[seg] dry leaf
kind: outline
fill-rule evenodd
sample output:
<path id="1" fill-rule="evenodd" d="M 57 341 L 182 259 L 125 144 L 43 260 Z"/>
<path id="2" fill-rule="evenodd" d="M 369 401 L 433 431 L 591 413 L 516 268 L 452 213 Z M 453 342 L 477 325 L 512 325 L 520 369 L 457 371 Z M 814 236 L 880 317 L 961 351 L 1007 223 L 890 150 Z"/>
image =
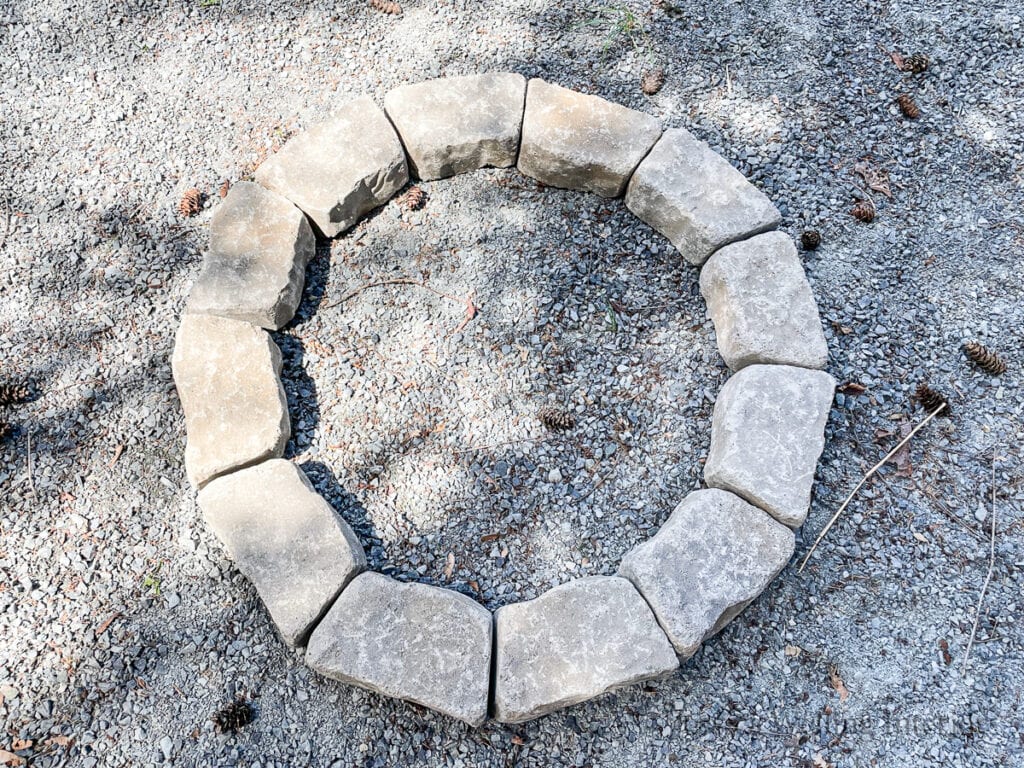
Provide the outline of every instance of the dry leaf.
<path id="1" fill-rule="evenodd" d="M 910 459 L 910 442 L 908 441 L 896 452 L 890 461 L 897 466 L 896 476 L 901 477 L 912 477 L 913 469 Z M 900 438 L 905 438 L 911 433 L 912 429 L 909 423 L 905 422 L 900 426 Z"/>
<path id="2" fill-rule="evenodd" d="M 29 739 L 14 739 L 11 744 L 11 749 L 16 752 L 28 749 L 32 747 L 33 741 Z"/>
<path id="3" fill-rule="evenodd" d="M 500 533 L 490 533 L 492 534 L 487 534 L 480 537 L 480 542 L 489 542 L 496 541 L 500 537 Z"/>
<path id="4" fill-rule="evenodd" d="M 821 754 L 816 754 L 813 760 L 813 764 L 814 768 L 834 768 Z"/>
<path id="5" fill-rule="evenodd" d="M 870 167 L 867 163 L 862 162 L 854 165 L 853 171 L 862 177 L 866 185 L 872 190 L 880 193 L 891 199 L 892 197 L 888 175 L 886 171 Z"/>
<path id="6" fill-rule="evenodd" d="M 847 394 L 858 395 L 863 393 L 867 390 L 864 385 L 854 382 L 848 382 L 838 387 L 839 391 L 845 395 Z"/>
<path id="7" fill-rule="evenodd" d="M 901 54 L 893 50 L 889 55 L 894 64 L 899 70 L 904 71 L 906 67 L 905 61 Z"/>
<path id="8" fill-rule="evenodd" d="M 26 764 L 26 760 L 7 750 L 0 748 L 0 764 L 7 766 L 22 766 Z"/>
<path id="9" fill-rule="evenodd" d="M 56 735 L 47 739 L 46 744 L 54 744 L 65 748 L 70 746 L 73 742 L 73 738 L 65 735 Z"/>
<path id="10" fill-rule="evenodd" d="M 849 691 L 846 686 L 839 673 L 837 666 L 831 665 L 829 668 L 829 677 L 831 685 L 839 695 L 840 701 L 843 702 L 849 697 Z"/>
<path id="11" fill-rule="evenodd" d="M 518 746 L 522 746 L 526 744 L 523 738 L 517 735 L 513 735 L 511 738 L 511 744 Z"/>
<path id="12" fill-rule="evenodd" d="M 449 552 L 447 556 L 446 563 L 444 570 L 444 576 L 447 580 L 451 578 L 454 570 L 455 564 L 455 557 L 453 553 Z"/>
<path id="13" fill-rule="evenodd" d="M 794 658 L 799 656 L 803 649 L 798 646 L 794 645 L 786 645 L 784 649 L 784 653 L 786 657 Z"/>
<path id="14" fill-rule="evenodd" d="M 913 534 L 914 538 L 918 541 L 925 544 L 929 543 L 928 539 L 922 534 L 914 530 Z"/>
<path id="15" fill-rule="evenodd" d="M 949 666 L 952 662 L 952 657 L 949 651 L 949 647 L 948 642 L 944 639 L 940 639 L 939 645 L 945 665 Z"/>

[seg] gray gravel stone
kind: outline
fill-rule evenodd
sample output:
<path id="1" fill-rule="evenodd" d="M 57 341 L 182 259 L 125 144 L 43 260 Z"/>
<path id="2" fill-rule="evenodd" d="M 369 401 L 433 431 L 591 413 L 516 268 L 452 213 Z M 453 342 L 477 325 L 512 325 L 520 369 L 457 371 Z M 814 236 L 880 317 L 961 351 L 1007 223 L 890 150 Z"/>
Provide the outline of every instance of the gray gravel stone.
<path id="1" fill-rule="evenodd" d="M 515 164 L 518 153 L 526 87 L 525 77 L 512 73 L 490 73 L 438 79 L 401 86 L 389 92 L 384 99 L 385 110 L 401 136 L 413 174 L 423 180 L 439 179 L 487 166 L 507 167 Z"/>
<path id="2" fill-rule="evenodd" d="M 754 363 L 784 364 L 812 368 L 823 368 L 827 362 L 828 350 L 816 304 L 794 244 L 789 236 L 781 232 L 769 232 L 719 249 L 707 261 L 700 273 L 700 288 L 715 326 L 718 348 L 728 366 L 735 371 Z"/>
<path id="3" fill-rule="evenodd" d="M 210 247 L 188 300 L 187 311 L 241 320 L 270 329 L 279 329 L 292 318 L 301 299 L 306 267 L 315 250 L 315 238 L 306 217 L 287 200 L 251 182 L 240 182 L 232 187 L 221 205 L 216 208 L 210 227 Z"/>
<path id="4" fill-rule="evenodd" d="M 665 132 L 633 174 L 625 198 L 626 206 L 642 220 L 666 236 L 686 260 L 699 266 L 717 249 L 724 245 L 777 227 L 781 216 L 771 201 L 723 158 L 683 128 L 675 128 Z"/>
<path id="5" fill-rule="evenodd" d="M 363 214 L 384 203 L 409 180 L 406 157 L 398 137 L 383 111 L 368 97 L 361 97 L 345 105 L 329 118 L 294 137 L 256 170 L 256 180 L 265 187 L 287 198 L 307 214 L 325 236 L 332 237 L 352 226 Z"/>
<path id="6" fill-rule="evenodd" d="M 289 645 L 302 645 L 312 627 L 347 583 L 365 567 L 365 558 L 361 545 L 349 526 L 313 488 L 303 472 L 291 462 L 283 459 L 273 459 L 213 480 L 200 492 L 198 501 L 207 522 L 223 544 L 238 569 L 253 583 L 282 636 Z"/>
<path id="7" fill-rule="evenodd" d="M 616 197 L 621 195 L 630 176 L 662 132 L 657 118 L 593 96 L 583 94 L 535 78 L 528 83 L 518 167 L 521 172 L 551 186 L 588 191 L 607 197 Z"/>
<path id="8" fill-rule="evenodd" d="M 500 722 L 521 722 L 594 697 L 618 687 L 672 673 L 679 664 L 669 642 L 643 598 L 626 579 L 598 575 L 560 585 L 533 600 L 504 606 L 496 612 L 494 715 Z"/>
<path id="9" fill-rule="evenodd" d="M 654 537 L 627 553 L 619 567 L 619 575 L 629 579 L 645 598 L 679 655 L 684 658 L 693 655 L 705 639 L 719 631 L 759 595 L 785 565 L 793 553 L 795 544 L 793 532 L 732 493 L 712 488 L 691 493 L 679 505 Z"/>
<path id="10" fill-rule="evenodd" d="M 824 446 L 824 430 L 834 393 L 835 381 L 829 374 L 790 366 L 772 365 L 751 365 L 733 375 L 722 388 L 714 407 L 710 451 L 703 472 L 708 486 L 731 491 L 766 511 L 783 524 L 793 527 L 801 526 L 807 514 L 817 461 Z"/>
<path id="11" fill-rule="evenodd" d="M 248 323 L 211 316 L 185 314 L 177 334 L 172 361 L 173 375 L 185 417 L 187 440 L 185 455 L 186 472 L 193 486 L 200 487 L 216 476 L 282 454 L 290 433 L 286 396 L 279 380 L 282 360 L 280 350 L 265 331 Z"/>
<path id="12" fill-rule="evenodd" d="M 311 636 L 306 657 L 307 664 L 323 675 L 391 696 L 412 701 L 477 726 L 487 717 L 492 639 L 492 617 L 490 612 L 469 598 L 451 590 L 415 583 L 403 583 L 370 571 L 357 577 L 343 592 Z"/>

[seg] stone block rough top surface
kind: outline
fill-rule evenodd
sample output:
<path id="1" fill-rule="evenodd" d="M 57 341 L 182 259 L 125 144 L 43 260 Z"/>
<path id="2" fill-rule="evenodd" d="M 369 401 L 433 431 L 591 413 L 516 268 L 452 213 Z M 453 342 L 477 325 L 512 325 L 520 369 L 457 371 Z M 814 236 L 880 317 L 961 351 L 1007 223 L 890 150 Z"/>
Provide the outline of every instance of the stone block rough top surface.
<path id="1" fill-rule="evenodd" d="M 793 241 L 783 232 L 769 232 L 723 247 L 714 253 L 701 270 L 700 287 L 714 325 L 719 349 L 727 365 L 734 371 L 755 363 L 781 364 L 820 369 L 826 365 L 828 353 L 817 306 Z"/>
<path id="2" fill-rule="evenodd" d="M 686 658 L 694 654 L 705 639 L 719 631 L 761 593 L 789 560 L 795 547 L 793 531 L 728 491 L 712 489 L 692 492 L 677 507 L 655 536 L 635 548 L 625 556 L 618 574 L 629 579 L 645 598 L 680 656 Z"/>
<path id="3" fill-rule="evenodd" d="M 824 430 L 833 398 L 835 385 L 833 378 L 825 372 L 780 365 L 751 365 L 733 375 L 722 388 L 714 406 L 710 449 L 704 472 L 705 481 L 711 487 L 731 491 L 764 510 L 786 526 L 797 527 L 806 519 L 817 461 L 824 447 Z"/>
<path id="4" fill-rule="evenodd" d="M 285 641 L 293 646 L 302 644 L 313 626 L 348 582 L 366 566 L 362 548 L 350 527 L 314 489 L 301 469 L 285 459 L 272 459 L 213 480 L 200 491 L 198 501 L 206 520 L 240 571 L 253 583 Z"/>
<path id="5" fill-rule="evenodd" d="M 256 180 L 265 187 L 285 197 L 306 213 L 319 230 L 327 237 L 333 237 L 354 225 L 362 215 L 383 204 L 408 181 L 408 169 L 405 154 L 398 136 L 383 111 L 368 97 L 361 97 L 345 105 L 326 120 L 295 136 L 257 169 Z"/>
<path id="6" fill-rule="evenodd" d="M 306 267 L 315 250 L 315 237 L 305 216 L 288 200 L 251 182 L 241 182 L 232 186 L 225 200 L 215 209 L 211 224 L 210 247 L 188 300 L 187 311 L 242 320 L 267 329 L 279 329 L 293 317 L 301 299 Z"/>
<path id="7" fill-rule="evenodd" d="M 413 174 L 421 180 L 439 179 L 485 167 L 507 167 L 515 164 L 518 152 L 526 87 L 525 77 L 512 73 L 489 73 L 438 79 L 400 86 L 389 92 L 384 99 L 385 110 L 401 136 Z"/>
<path id="8" fill-rule="evenodd" d="M 557 586 L 534 600 L 504 606 L 495 613 L 496 655 L 494 715 L 500 722 L 521 722 L 594 697 L 619 687 L 669 674 L 678 667 L 677 657 L 646 602 L 627 579 L 598 575 Z"/>
<path id="9" fill-rule="evenodd" d="M 661 134 L 661 126 L 656 118 L 595 96 L 583 94 L 533 78 L 528 84 L 518 167 L 522 173 L 550 186 L 587 191 L 609 198 L 621 195 L 630 176 Z"/>
<path id="10" fill-rule="evenodd" d="M 343 592 L 310 637 L 305 661 L 316 671 L 329 677 L 423 705 L 478 727 L 487 717 L 492 641 L 492 613 L 469 598 L 451 590 L 415 583 L 402 583 L 377 573 L 367 572 L 358 576 Z"/>
<path id="11" fill-rule="evenodd" d="M 684 258 L 695 265 L 702 265 L 714 251 L 724 245 L 775 228 L 780 220 L 780 214 L 768 198 L 723 158 L 683 128 L 666 130 L 630 179 L 625 199 L 627 207 L 642 220 L 667 237 Z"/>
<path id="12" fill-rule="evenodd" d="M 280 350 L 265 331 L 246 322 L 211 316 L 185 313 L 178 331 L 172 361 L 172 370 L 185 418 L 187 437 L 185 456 L 186 473 L 193 486 L 200 487 L 218 475 L 282 455 L 290 433 L 286 396 L 279 379 L 282 361 Z"/>

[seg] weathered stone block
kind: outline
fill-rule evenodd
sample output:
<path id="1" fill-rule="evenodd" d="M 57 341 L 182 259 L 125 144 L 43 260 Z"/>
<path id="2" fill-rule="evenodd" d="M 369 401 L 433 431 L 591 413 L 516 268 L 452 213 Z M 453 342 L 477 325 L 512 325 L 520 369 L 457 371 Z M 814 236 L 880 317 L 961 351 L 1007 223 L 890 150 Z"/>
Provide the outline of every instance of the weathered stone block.
<path id="1" fill-rule="evenodd" d="M 643 598 L 627 580 L 617 577 L 590 577 L 558 586 L 533 600 L 501 607 L 496 614 L 494 717 L 503 722 L 522 722 L 632 683 L 666 675 L 678 668 L 678 659 Z"/>
<path id="2" fill-rule="evenodd" d="M 827 361 L 828 351 L 817 307 L 794 244 L 784 232 L 770 232 L 721 248 L 713 254 L 701 270 L 700 287 L 715 327 L 718 347 L 727 365 L 734 371 L 754 363 L 784 364 L 811 368 L 823 368 Z"/>
<path id="3" fill-rule="evenodd" d="M 309 632 L 343 588 L 366 564 L 362 547 L 350 527 L 314 489 L 302 471 L 288 460 L 272 459 L 213 480 L 200 491 L 198 501 L 207 522 L 222 543 L 241 573 L 252 582 L 285 641 L 292 646 L 303 644 Z"/>
<path id="4" fill-rule="evenodd" d="M 323 675 L 397 698 L 412 701 L 477 726 L 487 717 L 492 639 L 492 617 L 489 611 L 469 598 L 454 591 L 417 583 L 402 583 L 379 574 L 367 572 L 357 577 L 343 592 L 311 636 L 306 655 L 307 664 Z"/>
<path id="5" fill-rule="evenodd" d="M 671 129 L 664 133 L 630 179 L 625 199 L 627 207 L 642 220 L 666 236 L 689 263 L 701 265 L 718 247 L 775 228 L 780 221 L 780 214 L 770 200 L 747 180 L 723 158 L 684 129 Z"/>
<path id="6" fill-rule="evenodd" d="M 248 323 L 214 316 L 185 314 L 178 331 L 172 361 L 172 369 L 185 417 L 187 440 L 185 455 L 186 472 L 193 486 L 200 487 L 216 476 L 270 458 L 281 456 L 290 433 L 286 396 L 280 382 L 281 356 L 279 349 L 266 332 Z"/>
<path id="7" fill-rule="evenodd" d="M 531 79 L 528 84 L 518 167 L 522 173 L 551 186 L 589 191 L 605 197 L 616 197 L 621 195 L 631 174 L 661 134 L 660 123 L 656 118 L 594 96 L 586 95 L 537 79 Z"/>
<path id="8" fill-rule="evenodd" d="M 518 152 L 526 86 L 525 77 L 512 73 L 488 73 L 488 74 L 443 78 L 401 86 L 389 92 L 384 99 L 385 110 L 401 136 L 414 175 L 423 180 L 439 179 L 487 166 L 507 167 L 515 164 Z"/>
<path id="9" fill-rule="evenodd" d="M 325 121 L 290 139 L 281 150 L 267 160 L 257 169 L 256 180 L 265 187 L 285 197 L 305 212 L 325 236 L 332 237 L 354 225 L 363 214 L 384 203 L 408 181 L 408 171 L 405 154 L 398 137 L 383 111 L 368 97 L 362 97 L 347 104 Z"/>
<path id="10" fill-rule="evenodd" d="M 786 564 L 793 553 L 795 544 L 792 531 L 738 497 L 726 491 L 712 489 L 693 492 L 679 505 L 654 537 L 627 553 L 619 567 L 619 575 L 629 579 L 647 601 L 678 654 L 683 658 L 693 655 L 704 639 L 718 632 L 747 606 L 770 582 Z"/>
<path id="11" fill-rule="evenodd" d="M 833 397 L 835 382 L 827 373 L 782 365 L 751 365 L 734 374 L 722 388 L 714 407 L 710 450 L 703 473 L 708 486 L 729 490 L 766 511 L 783 524 L 796 528 L 803 523 L 807 514 L 817 461 L 824 447 L 824 430 Z"/>
<path id="12" fill-rule="evenodd" d="M 187 311 L 241 320 L 270 329 L 282 328 L 293 316 L 301 299 L 306 267 L 315 250 L 315 240 L 311 227 L 303 214 L 287 200 L 251 182 L 240 182 L 232 187 L 224 201 L 216 208 L 211 225 L 210 247 L 189 298 Z"/>

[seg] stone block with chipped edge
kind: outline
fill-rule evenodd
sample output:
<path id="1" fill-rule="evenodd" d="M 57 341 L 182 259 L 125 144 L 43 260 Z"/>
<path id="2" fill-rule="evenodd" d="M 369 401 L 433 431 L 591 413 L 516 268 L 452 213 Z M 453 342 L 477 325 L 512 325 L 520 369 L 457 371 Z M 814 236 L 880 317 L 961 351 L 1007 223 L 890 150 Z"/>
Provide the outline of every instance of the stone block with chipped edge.
<path id="1" fill-rule="evenodd" d="M 285 459 L 272 459 L 212 480 L 199 493 L 198 502 L 206 520 L 239 570 L 255 587 L 284 640 L 291 646 L 304 644 L 309 632 L 341 591 L 366 565 L 363 549 L 350 527 L 314 489 L 300 468 Z"/>
<path id="2" fill-rule="evenodd" d="M 186 472 L 192 485 L 199 488 L 216 476 L 282 455 L 290 433 L 286 396 L 279 378 L 282 360 L 280 351 L 267 332 L 246 322 L 206 315 L 184 314 L 177 334 L 172 361 L 172 370 L 184 414 L 187 437 L 185 456 Z"/>
<path id="3" fill-rule="evenodd" d="M 304 214 L 286 199 L 251 182 L 241 182 L 232 186 L 226 198 L 215 210 L 211 224 L 210 246 L 188 300 L 187 311 L 242 320 L 267 329 L 280 329 L 292 319 L 301 299 L 306 267 L 315 252 L 315 237 Z"/>
<path id="4" fill-rule="evenodd" d="M 783 232 L 769 232 L 721 248 L 708 259 L 700 273 L 700 287 L 715 327 L 718 348 L 727 365 L 734 371 L 755 363 L 783 364 L 818 369 L 827 363 L 828 351 L 816 303 L 795 246 L 790 237 Z"/>
<path id="5" fill-rule="evenodd" d="M 507 167 L 515 164 L 518 153 L 526 87 L 525 77 L 512 73 L 489 73 L 485 74 L 443 78 L 400 86 L 389 92 L 384 99 L 385 111 L 397 129 L 407 153 L 412 173 L 421 180 L 440 179 L 487 166 Z"/>
<path id="6" fill-rule="evenodd" d="M 496 613 L 494 717 L 501 722 L 513 723 L 528 720 L 629 684 L 670 674 L 679 666 L 675 652 L 644 599 L 626 578 L 598 575 L 560 585 L 533 600 L 501 607 Z"/>
<path id="7" fill-rule="evenodd" d="M 710 449 L 704 470 L 707 486 L 731 491 L 764 510 L 785 525 L 796 528 L 803 523 L 808 511 L 817 461 L 824 447 L 824 430 L 834 395 L 835 381 L 825 372 L 780 365 L 751 365 L 734 374 L 723 387 L 714 406 Z"/>
<path id="8" fill-rule="evenodd" d="M 618 572 L 635 586 L 646 600 L 681 658 L 692 656 L 706 638 L 718 632 L 760 594 L 789 561 L 795 546 L 794 533 L 762 511 L 727 491 L 712 489 L 692 492 L 676 508 L 655 536 L 631 550 L 623 559 Z"/>
<path id="9" fill-rule="evenodd" d="M 667 237 L 684 258 L 695 265 L 701 265 L 718 248 L 741 239 L 773 229 L 779 224 L 780 214 L 768 198 L 723 158 L 684 129 L 676 128 L 665 132 L 631 177 L 625 197 L 626 206 L 642 220 Z"/>
<path id="10" fill-rule="evenodd" d="M 405 153 L 394 129 L 382 110 L 368 97 L 362 97 L 348 103 L 326 120 L 293 137 L 275 154 L 266 160 L 256 171 L 256 182 L 285 197 L 306 213 L 323 235 L 332 237 L 351 227 L 366 213 L 384 203 L 409 180 Z"/>
<path id="11" fill-rule="evenodd" d="M 630 176 L 661 134 L 661 126 L 656 118 L 595 96 L 582 94 L 535 78 L 528 82 L 518 167 L 522 173 L 550 186 L 587 191 L 609 198 L 621 195 Z"/>
<path id="12" fill-rule="evenodd" d="M 487 718 L 492 644 L 492 613 L 469 598 L 454 591 L 417 583 L 402 583 L 377 573 L 367 572 L 356 577 L 342 593 L 310 637 L 306 655 L 306 664 L 325 676 L 397 698 L 413 701 L 477 727 Z"/>

